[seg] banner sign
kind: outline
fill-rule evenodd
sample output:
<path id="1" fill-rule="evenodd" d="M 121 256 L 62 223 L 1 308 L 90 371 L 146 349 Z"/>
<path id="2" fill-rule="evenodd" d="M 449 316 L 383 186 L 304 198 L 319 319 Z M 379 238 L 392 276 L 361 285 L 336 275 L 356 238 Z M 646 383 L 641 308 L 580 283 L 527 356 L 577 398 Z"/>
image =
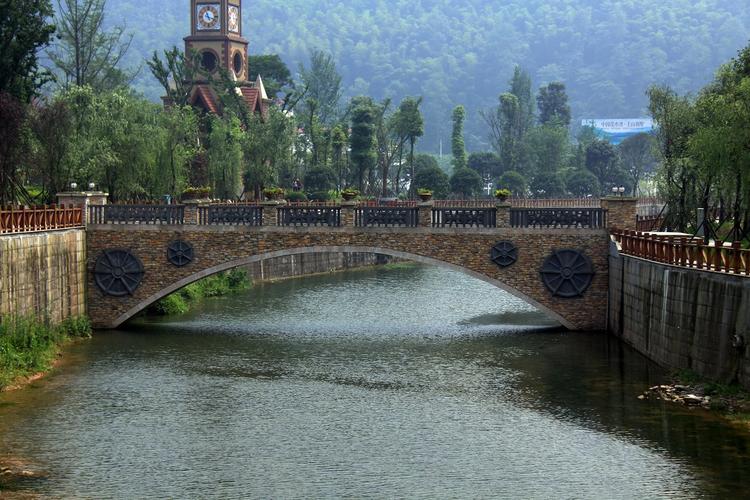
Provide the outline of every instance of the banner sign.
<path id="1" fill-rule="evenodd" d="M 584 119 L 581 126 L 588 127 L 592 127 L 597 137 L 608 141 L 615 145 L 619 144 L 628 138 L 641 133 L 653 133 L 655 127 L 654 122 L 651 118 L 639 118 L 635 119 Z"/>

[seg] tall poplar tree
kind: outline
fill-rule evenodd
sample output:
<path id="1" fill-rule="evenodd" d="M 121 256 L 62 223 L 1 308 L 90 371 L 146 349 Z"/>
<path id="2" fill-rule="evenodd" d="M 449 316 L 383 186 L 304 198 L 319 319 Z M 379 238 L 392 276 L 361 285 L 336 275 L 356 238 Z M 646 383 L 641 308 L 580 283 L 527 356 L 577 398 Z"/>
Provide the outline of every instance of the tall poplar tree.
<path id="1" fill-rule="evenodd" d="M 467 167 L 467 155 L 465 147 L 464 136 L 465 109 L 461 104 L 454 109 L 453 114 L 452 148 L 454 172 Z"/>

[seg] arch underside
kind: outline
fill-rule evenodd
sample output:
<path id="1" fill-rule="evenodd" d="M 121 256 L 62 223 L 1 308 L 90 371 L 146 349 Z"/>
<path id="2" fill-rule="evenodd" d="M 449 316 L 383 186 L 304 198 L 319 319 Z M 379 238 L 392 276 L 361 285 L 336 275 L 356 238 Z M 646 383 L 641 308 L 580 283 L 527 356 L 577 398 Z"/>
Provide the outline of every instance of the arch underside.
<path id="1" fill-rule="evenodd" d="M 559 322 L 566 328 L 576 331 L 576 326 L 558 313 L 516 289 L 498 280 L 493 279 L 481 273 L 440 260 L 415 254 L 378 247 L 362 246 L 314 246 L 288 249 L 258 254 L 250 256 L 211 267 L 191 275 L 161 290 L 157 293 L 145 299 L 113 321 L 109 328 L 116 328 L 124 323 L 157 301 L 177 291 L 194 282 L 217 273 L 233 269 L 273 258 L 307 254 L 336 253 L 364 253 L 379 254 L 453 270 L 493 285 L 537 308 L 553 319 Z"/>

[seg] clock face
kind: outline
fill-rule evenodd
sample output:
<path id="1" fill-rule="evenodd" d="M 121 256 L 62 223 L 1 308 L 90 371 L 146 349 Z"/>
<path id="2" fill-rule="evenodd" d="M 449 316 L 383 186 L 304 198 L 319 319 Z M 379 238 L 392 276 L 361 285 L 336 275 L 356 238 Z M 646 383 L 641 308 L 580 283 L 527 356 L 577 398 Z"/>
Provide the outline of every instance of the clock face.
<path id="1" fill-rule="evenodd" d="M 228 11 L 228 29 L 230 32 L 239 33 L 240 29 L 240 16 L 239 7 L 235 6 L 229 6 Z"/>
<path id="2" fill-rule="evenodd" d="M 196 4 L 197 13 L 197 30 L 218 30 L 220 26 L 220 13 L 219 4 Z"/>

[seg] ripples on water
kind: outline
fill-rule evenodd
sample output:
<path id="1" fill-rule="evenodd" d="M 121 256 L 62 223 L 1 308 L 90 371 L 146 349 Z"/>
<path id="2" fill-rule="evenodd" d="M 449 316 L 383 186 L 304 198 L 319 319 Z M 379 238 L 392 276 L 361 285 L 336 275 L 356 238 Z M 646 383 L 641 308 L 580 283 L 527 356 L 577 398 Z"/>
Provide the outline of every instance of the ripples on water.
<path id="1" fill-rule="evenodd" d="M 565 333 L 522 302 L 482 282 L 430 267 L 407 269 L 354 272 L 260 286 L 245 294 L 208 301 L 188 315 L 165 321 L 140 322 L 123 332 L 106 333 L 69 350 L 70 364 L 57 375 L 29 390 L 0 398 L 0 451 L 33 460 L 48 478 L 15 485 L 55 496 L 145 498 L 337 497 L 686 498 L 742 492 L 741 476 L 747 477 L 747 438 L 710 418 L 635 397 L 662 373 L 635 353 L 604 336 Z"/>

